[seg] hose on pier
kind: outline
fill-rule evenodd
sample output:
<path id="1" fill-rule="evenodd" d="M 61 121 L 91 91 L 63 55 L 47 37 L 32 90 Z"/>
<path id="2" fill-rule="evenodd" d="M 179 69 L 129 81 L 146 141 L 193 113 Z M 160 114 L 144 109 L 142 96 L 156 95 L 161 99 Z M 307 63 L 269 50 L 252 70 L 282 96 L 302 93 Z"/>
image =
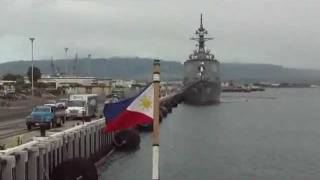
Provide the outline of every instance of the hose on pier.
<path id="1" fill-rule="evenodd" d="M 151 132 L 153 129 L 153 124 L 141 124 L 137 126 L 137 130 L 139 130 L 141 132 Z"/>
<path id="2" fill-rule="evenodd" d="M 131 129 L 127 130 L 121 131 L 116 134 L 114 138 L 113 143 L 117 150 L 124 151 L 132 151 L 136 150 L 140 148 L 140 141 L 141 141 L 139 132 L 137 130 L 133 129 Z"/>
<path id="3" fill-rule="evenodd" d="M 162 106 L 160 106 L 160 114 L 162 117 L 160 118 L 163 118 L 167 117 L 168 111 L 166 107 Z"/>
<path id="4" fill-rule="evenodd" d="M 98 173 L 94 163 L 86 159 L 82 158 L 75 158 L 66 161 L 57 166 L 54 170 L 50 179 L 53 180 L 75 180 L 79 179 L 84 180 L 98 180 Z"/>
<path id="5" fill-rule="evenodd" d="M 171 102 L 172 107 L 174 107 L 174 108 L 178 106 L 178 101 L 175 99 L 174 98 Z"/>
<path id="6" fill-rule="evenodd" d="M 172 107 L 171 103 L 167 102 L 165 103 L 164 104 L 165 109 L 166 108 L 168 113 L 171 113 L 172 111 Z"/>

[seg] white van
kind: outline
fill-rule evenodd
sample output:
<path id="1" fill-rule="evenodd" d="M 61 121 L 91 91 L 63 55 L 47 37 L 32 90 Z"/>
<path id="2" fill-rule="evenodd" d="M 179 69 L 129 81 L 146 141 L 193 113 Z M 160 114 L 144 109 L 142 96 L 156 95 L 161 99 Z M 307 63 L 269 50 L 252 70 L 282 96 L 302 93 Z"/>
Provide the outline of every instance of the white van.
<path id="1" fill-rule="evenodd" d="M 97 95 L 95 94 L 73 94 L 75 95 L 70 95 L 70 96 L 69 100 L 67 104 L 66 115 L 68 119 L 74 118 L 89 117 L 95 117 L 98 109 L 97 99 Z"/>

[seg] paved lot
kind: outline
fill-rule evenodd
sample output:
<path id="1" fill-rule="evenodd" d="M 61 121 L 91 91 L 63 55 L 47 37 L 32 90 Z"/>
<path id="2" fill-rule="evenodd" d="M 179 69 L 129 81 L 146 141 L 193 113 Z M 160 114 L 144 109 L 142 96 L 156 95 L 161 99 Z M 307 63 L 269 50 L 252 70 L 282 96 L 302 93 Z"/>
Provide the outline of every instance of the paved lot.
<path id="1" fill-rule="evenodd" d="M 33 131 L 29 131 L 27 130 L 23 119 L 23 122 L 15 125 L 15 127 L 11 127 L 10 129 L 1 130 L 3 128 L 3 126 L 0 127 L 0 131 L 1 131 L 0 136 L 0 145 L 6 145 L 6 147 L 12 147 L 16 145 L 17 145 L 18 138 L 22 137 L 21 138 L 23 144 L 24 143 L 30 141 L 31 141 L 34 136 L 40 136 L 40 129 L 36 127 L 31 130 Z M 83 122 L 79 120 L 76 120 L 72 121 L 67 121 L 62 127 L 58 128 L 54 128 L 50 130 L 48 130 L 48 132 L 53 131 L 62 130 L 70 128 L 82 123 Z M 10 126 L 11 126 L 11 124 L 7 125 Z M 17 120 L 18 122 L 21 120 Z"/>

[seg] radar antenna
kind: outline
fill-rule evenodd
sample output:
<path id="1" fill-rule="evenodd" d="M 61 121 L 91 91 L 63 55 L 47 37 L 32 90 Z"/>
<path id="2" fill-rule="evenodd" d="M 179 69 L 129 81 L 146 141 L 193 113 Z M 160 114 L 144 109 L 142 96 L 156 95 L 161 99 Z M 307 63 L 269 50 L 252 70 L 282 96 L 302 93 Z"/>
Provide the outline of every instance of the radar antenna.
<path id="1" fill-rule="evenodd" d="M 208 33 L 206 29 L 204 28 L 203 23 L 203 18 L 201 13 L 200 20 L 200 27 L 196 30 L 195 34 L 199 36 L 197 37 L 193 37 L 189 39 L 196 41 L 197 41 L 199 45 L 198 52 L 202 52 L 205 53 L 205 42 L 209 40 L 210 40 L 214 39 L 210 37 L 205 37 Z"/>
<path id="2" fill-rule="evenodd" d="M 203 23 L 202 14 L 201 12 L 201 17 L 200 22 L 201 20 L 200 28 L 203 29 Z"/>

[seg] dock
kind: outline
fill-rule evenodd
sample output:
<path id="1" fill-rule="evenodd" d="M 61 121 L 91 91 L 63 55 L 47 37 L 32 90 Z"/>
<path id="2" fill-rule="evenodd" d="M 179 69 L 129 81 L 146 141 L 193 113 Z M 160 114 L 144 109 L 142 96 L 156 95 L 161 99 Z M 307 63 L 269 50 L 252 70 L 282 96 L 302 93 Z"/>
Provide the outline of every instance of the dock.
<path id="1" fill-rule="evenodd" d="M 54 168 L 64 161 L 70 159 L 78 157 L 92 159 L 96 162 L 104 157 L 112 148 L 112 141 L 114 133 L 104 133 L 105 123 L 105 119 L 101 118 L 90 122 L 85 122 L 85 123 L 63 131 L 50 134 L 46 137 L 33 137 L 33 140 L 25 144 L 4 150 L 0 152 L 1 178 L 5 180 L 46 180 L 48 176 L 52 173 Z"/>
<path id="2" fill-rule="evenodd" d="M 34 136 L 29 142 L 4 150 L 0 150 L 0 180 L 47 180 L 54 172 L 54 168 L 63 162 L 75 158 L 83 158 L 88 159 L 96 165 L 103 164 L 106 157 L 114 149 L 113 144 L 113 139 L 116 133 L 107 133 L 104 131 L 105 127 L 105 118 L 100 118 L 89 122 L 85 122 L 64 130 L 48 131 L 46 137 Z M 167 94 L 160 99 L 160 109 L 163 119 L 168 113 L 172 112 L 172 108 L 176 107 L 183 100 L 180 92 L 172 94 Z"/>

